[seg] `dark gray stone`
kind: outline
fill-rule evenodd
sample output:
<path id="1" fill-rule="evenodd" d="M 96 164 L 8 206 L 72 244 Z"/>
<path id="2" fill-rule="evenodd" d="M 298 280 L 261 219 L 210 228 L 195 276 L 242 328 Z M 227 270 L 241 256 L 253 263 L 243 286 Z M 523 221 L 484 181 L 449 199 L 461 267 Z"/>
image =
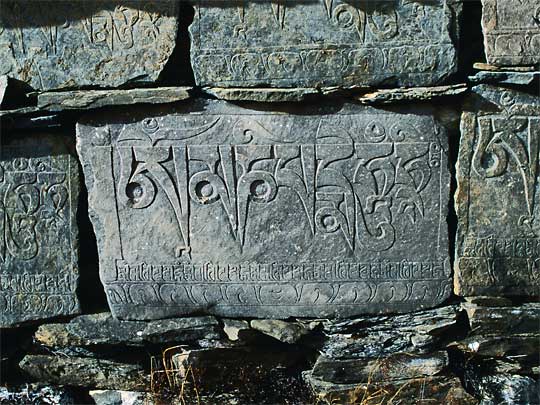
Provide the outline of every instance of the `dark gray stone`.
<path id="1" fill-rule="evenodd" d="M 19 405 L 40 404 L 63 405 L 77 405 L 73 395 L 68 388 L 49 386 L 42 386 L 35 384 L 27 384 L 23 386 L 9 387 L 0 387 L 0 404 Z"/>
<path id="2" fill-rule="evenodd" d="M 384 358 L 363 359 L 363 358 L 340 360 L 322 355 L 317 360 L 312 371 L 312 376 L 317 379 L 334 383 L 354 383 L 370 381 L 388 381 L 419 378 L 433 376 L 444 370 L 448 364 L 448 355 L 444 352 L 435 352 L 437 353 L 423 355 L 406 353 L 397 353 Z"/>
<path id="3" fill-rule="evenodd" d="M 374 405 L 383 404 L 432 404 L 459 405 L 475 405 L 479 402 L 464 390 L 458 378 L 445 376 L 425 377 L 421 378 L 390 381 L 374 382 L 368 381 L 356 384 L 338 384 L 319 380 L 307 372 L 305 377 L 315 392 L 318 403 L 331 405 L 337 403 Z"/>
<path id="4" fill-rule="evenodd" d="M 530 377 L 517 375 L 500 375 L 490 375 L 482 377 L 475 388 L 482 399 L 479 405 L 512 405 L 516 404 L 531 405 L 540 405 L 540 382 Z"/>
<path id="5" fill-rule="evenodd" d="M 482 14 L 482 25 L 484 36 L 484 43 L 488 63 L 498 66 L 540 65 L 540 5 L 537 0 L 482 0 L 483 9 Z"/>
<path id="6" fill-rule="evenodd" d="M 382 0 L 368 2 L 352 0 L 310 0 L 298 2 L 275 1 L 271 2 L 251 1 L 230 3 L 211 0 L 197 0 L 194 23 L 189 27 L 192 41 L 191 58 L 197 84 L 224 87 L 248 87 L 269 85 L 276 87 L 312 87 L 362 85 L 426 86 L 441 82 L 457 69 L 457 62 L 454 44 L 461 7 L 460 2 L 453 0 L 438 0 L 426 2 L 398 2 Z"/>
<path id="7" fill-rule="evenodd" d="M 471 329 L 474 333 L 485 334 L 500 335 L 526 333 L 540 333 L 540 303 L 530 303 L 519 306 L 503 307 L 490 307 L 480 306 L 470 303 L 463 303 L 462 306 L 467 313 Z"/>
<path id="8" fill-rule="evenodd" d="M 474 93 L 462 117 L 461 130 L 462 134 L 457 168 L 458 188 L 455 198 L 458 221 L 455 282 L 456 292 L 461 295 L 521 295 L 538 296 L 540 292 L 540 209 L 538 188 L 540 141 L 540 97 L 501 88 L 483 85 L 473 88 Z"/>
<path id="9" fill-rule="evenodd" d="M 190 97 L 189 91 L 192 89 L 188 87 L 162 87 L 158 88 L 139 89 L 119 90 L 85 90 L 61 92 L 45 92 L 38 95 L 38 107 L 43 110 L 50 111 L 58 111 L 76 109 L 90 109 L 115 105 L 150 104 L 159 104 L 175 102 L 184 100 Z"/>
<path id="10" fill-rule="evenodd" d="M 528 333 L 530 334 L 500 335 L 489 335 L 471 336 L 458 342 L 452 344 L 452 346 L 457 348 L 466 353 L 470 353 L 476 356 L 480 356 L 492 358 L 508 358 L 534 356 L 538 359 L 539 353 L 538 343 L 540 339 L 540 333 Z"/>
<path id="11" fill-rule="evenodd" d="M 87 357 L 44 355 L 26 355 L 19 364 L 20 368 L 32 378 L 38 381 L 47 383 L 92 388 L 134 391 L 142 391 L 149 388 L 150 379 L 141 366 L 136 364 L 130 364 L 103 359 Z"/>
<path id="12" fill-rule="evenodd" d="M 271 112 L 239 107 L 219 101 L 201 101 L 167 109 L 152 108 L 89 116 L 77 125 L 78 149 L 89 191 L 89 207 L 99 246 L 101 275 L 113 315 L 131 319 L 152 319 L 200 311 L 227 316 L 285 318 L 292 316 L 343 317 L 361 313 L 404 312 L 444 302 L 451 292 L 446 220 L 449 182 L 446 133 L 427 109 L 417 106 L 402 110 L 388 111 L 349 104 L 343 105 L 291 106 L 285 111 Z"/>
<path id="13" fill-rule="evenodd" d="M 237 101 L 241 100 L 263 102 L 287 102 L 302 101 L 321 94 L 316 88 L 237 88 L 213 87 L 211 88 L 204 88 L 203 91 L 219 99 L 231 101 Z"/>
<path id="14" fill-rule="evenodd" d="M 452 306 L 391 317 L 370 317 L 334 322 L 328 321 L 323 323 L 323 332 L 326 338 L 319 352 L 329 358 L 338 359 L 379 359 L 399 353 L 419 354 L 429 352 L 434 347 L 441 346 L 446 339 L 456 334 L 457 329 L 458 308 Z"/>
<path id="15" fill-rule="evenodd" d="M 177 28 L 176 5 L 174 1 L 143 2 L 137 1 L 43 1 L 29 2 L 12 0 L 0 2 L 0 73 L 25 82 L 34 88 L 43 90 L 86 86 L 111 87 L 134 83 L 151 83 L 156 81 L 175 46 Z"/>
<path id="16" fill-rule="evenodd" d="M 79 305 L 76 292 L 78 281 L 78 234 L 76 214 L 78 205 L 79 171 L 72 141 L 66 136 L 59 134 L 54 135 L 42 133 L 33 135 L 14 132 L 3 132 L 0 141 L 0 327 L 10 327 L 22 322 L 79 313 Z"/>
<path id="17" fill-rule="evenodd" d="M 481 71 L 472 76 L 468 77 L 470 81 L 475 84 L 489 83 L 503 85 L 507 84 L 514 85 L 519 85 L 526 86 L 535 84 L 540 82 L 540 72 L 523 72 L 501 71 Z"/>
<path id="18" fill-rule="evenodd" d="M 86 346 L 99 345 L 111 345 L 120 344 L 140 346 L 146 343 L 167 343 L 194 342 L 200 339 L 219 339 L 219 325 L 216 319 L 212 317 L 179 318 L 148 322 L 136 321 L 120 321 L 112 317 L 110 313 L 99 313 L 101 314 L 79 316 L 68 323 L 48 324 L 40 326 L 35 334 L 36 342 L 52 347 Z"/>

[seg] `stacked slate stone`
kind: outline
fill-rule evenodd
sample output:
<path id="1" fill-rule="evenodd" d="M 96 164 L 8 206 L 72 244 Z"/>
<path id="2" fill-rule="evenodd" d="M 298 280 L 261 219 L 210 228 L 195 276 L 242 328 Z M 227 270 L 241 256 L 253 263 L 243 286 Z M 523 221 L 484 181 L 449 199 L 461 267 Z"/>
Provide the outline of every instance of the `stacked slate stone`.
<path id="1" fill-rule="evenodd" d="M 0 6 L 0 404 L 360 404 L 540 404 L 540 7 L 537 0 L 338 0 L 48 1 L 2 0 Z"/>

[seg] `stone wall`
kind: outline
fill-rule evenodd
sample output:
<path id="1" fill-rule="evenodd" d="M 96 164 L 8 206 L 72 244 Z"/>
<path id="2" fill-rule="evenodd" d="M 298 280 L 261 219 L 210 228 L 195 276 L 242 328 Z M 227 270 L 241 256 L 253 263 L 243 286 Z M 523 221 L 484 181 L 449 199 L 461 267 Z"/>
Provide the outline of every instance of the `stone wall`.
<path id="1" fill-rule="evenodd" d="M 0 2 L 0 404 L 137 404 L 540 404 L 540 188 L 540 9 L 536 0 L 350 0 L 36 1 L 8 0 Z"/>

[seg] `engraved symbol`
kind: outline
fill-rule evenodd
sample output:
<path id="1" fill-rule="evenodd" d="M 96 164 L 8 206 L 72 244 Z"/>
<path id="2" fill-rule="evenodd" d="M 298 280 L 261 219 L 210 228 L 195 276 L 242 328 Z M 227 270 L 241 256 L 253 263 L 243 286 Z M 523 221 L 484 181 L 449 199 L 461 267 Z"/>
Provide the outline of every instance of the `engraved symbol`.
<path id="1" fill-rule="evenodd" d="M 535 201 L 535 193 L 538 175 L 540 144 L 540 119 L 527 117 L 516 117 L 492 118 L 478 117 L 479 133 L 478 143 L 473 156 L 473 167 L 478 174 L 487 178 L 497 177 L 507 172 L 510 158 L 515 161 L 523 186 L 528 213 L 520 218 L 518 224 L 532 232 L 532 224 L 535 219 L 534 215 Z"/>
<path id="2" fill-rule="evenodd" d="M 539 8 L 538 6 L 534 12 L 533 17 L 533 21 L 538 25 L 540 25 L 540 5 Z"/>
<path id="3" fill-rule="evenodd" d="M 507 107 L 512 105 L 516 102 L 515 101 L 511 93 L 509 92 L 503 92 L 502 96 L 501 94 L 500 104 Z"/>
<path id="4" fill-rule="evenodd" d="M 284 25 L 285 15 L 286 11 L 285 0 L 271 0 L 271 6 L 273 15 L 280 28 L 284 29 Z"/>

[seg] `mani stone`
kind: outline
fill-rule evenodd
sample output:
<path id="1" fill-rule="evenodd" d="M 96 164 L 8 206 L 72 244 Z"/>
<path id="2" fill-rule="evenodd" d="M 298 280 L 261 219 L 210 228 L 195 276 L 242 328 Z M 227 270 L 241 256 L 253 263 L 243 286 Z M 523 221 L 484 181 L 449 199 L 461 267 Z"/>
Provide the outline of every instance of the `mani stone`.
<path id="1" fill-rule="evenodd" d="M 194 21 L 189 28 L 191 36 L 191 59 L 197 85 L 243 87 L 264 86 L 287 87 L 358 86 L 428 86 L 441 82 L 458 69 L 455 45 L 461 5 L 457 0 L 412 1 L 312 0 L 298 2 L 276 1 L 241 1 L 230 2 L 210 0 L 197 0 Z"/>
<path id="2" fill-rule="evenodd" d="M 540 66 L 540 3 L 536 0 L 482 0 L 483 9 L 482 14 L 482 22 L 485 50 L 488 63 L 497 66 L 529 66 L 533 65 Z"/>
<path id="3" fill-rule="evenodd" d="M 502 88 L 481 85 L 474 88 L 467 110 L 462 114 L 461 131 L 462 135 L 457 167 L 458 189 L 455 197 L 458 222 L 455 280 L 456 293 L 465 296 L 477 295 L 494 296 L 538 296 L 540 291 L 540 197 L 538 181 L 539 175 L 540 131 L 540 97 Z"/>
<path id="4" fill-rule="evenodd" d="M 123 319 L 152 319 L 199 312 L 232 317 L 288 318 L 292 316 L 319 317 L 345 317 L 361 313 L 403 312 L 436 305 L 446 299 L 451 291 L 446 218 L 449 194 L 446 132 L 425 106 L 383 110 L 352 104 L 291 105 L 279 112 L 236 106 L 223 101 L 200 100 L 169 107 L 149 106 L 144 109 L 123 109 L 86 116 L 77 124 L 77 146 L 89 192 L 89 208 L 98 242 L 101 277 L 113 315 Z"/>
<path id="5" fill-rule="evenodd" d="M 79 187 L 79 170 L 72 143 L 66 136 L 45 134 L 27 135 L 3 132 L 0 141 L 0 327 L 10 327 L 22 322 L 79 313 L 79 305 L 76 293 L 78 281 L 78 232 L 76 218 Z"/>
<path id="6" fill-rule="evenodd" d="M 173 1 L 144 2 L 140 1 L 35 1 L 9 0 L 0 2 L 0 75 L 4 74 L 27 83 L 36 89 L 45 90 L 86 86 L 101 87 L 113 87 L 135 83 L 152 83 L 156 81 L 175 46 L 177 27 L 177 9 Z"/>

